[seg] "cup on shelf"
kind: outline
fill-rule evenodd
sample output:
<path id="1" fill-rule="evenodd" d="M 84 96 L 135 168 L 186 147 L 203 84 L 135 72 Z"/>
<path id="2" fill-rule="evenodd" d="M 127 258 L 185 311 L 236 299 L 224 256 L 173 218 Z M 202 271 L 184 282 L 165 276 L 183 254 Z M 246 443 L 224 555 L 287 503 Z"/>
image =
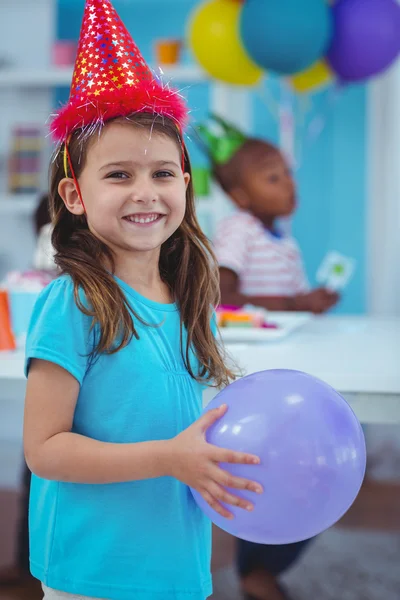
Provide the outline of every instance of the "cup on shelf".
<path id="1" fill-rule="evenodd" d="M 154 44 L 155 52 L 156 64 L 161 65 L 169 66 L 178 64 L 180 60 L 182 45 L 182 41 L 177 39 L 157 39 Z"/>
<path id="2" fill-rule="evenodd" d="M 73 40 L 58 40 L 53 43 L 52 54 L 52 64 L 55 66 L 70 66 L 74 65 L 77 51 L 77 42 Z"/>

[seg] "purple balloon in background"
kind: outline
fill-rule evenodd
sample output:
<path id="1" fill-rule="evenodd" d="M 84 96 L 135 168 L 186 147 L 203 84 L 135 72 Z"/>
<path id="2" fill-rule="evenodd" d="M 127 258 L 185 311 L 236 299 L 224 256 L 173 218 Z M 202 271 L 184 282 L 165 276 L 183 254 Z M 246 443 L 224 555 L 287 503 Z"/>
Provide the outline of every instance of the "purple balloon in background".
<path id="1" fill-rule="evenodd" d="M 263 544 L 287 544 L 311 538 L 330 527 L 344 515 L 356 498 L 364 478 L 366 463 L 366 449 L 362 428 L 354 413 L 342 396 L 325 383 L 305 373 L 289 370 L 272 370 L 256 373 L 238 380 L 224 389 L 211 401 L 206 410 L 213 409 L 225 403 L 229 406 L 226 414 L 207 431 L 207 441 L 217 446 L 257 454 L 261 459 L 261 465 L 220 465 L 232 474 L 260 482 L 265 491 L 260 495 L 247 491 L 231 490 L 235 494 L 252 501 L 256 508 L 251 512 L 226 504 L 235 517 L 232 521 L 222 517 L 211 508 L 197 491 L 192 489 L 195 500 L 208 517 L 220 528 L 242 539 Z"/>
<path id="2" fill-rule="evenodd" d="M 385 70 L 396 58 L 400 51 L 400 7 L 395 0 L 339 0 L 332 8 L 334 23 L 334 32 L 333 41 L 327 55 L 327 60 L 332 69 L 341 81 L 352 81 L 363 80 Z"/>

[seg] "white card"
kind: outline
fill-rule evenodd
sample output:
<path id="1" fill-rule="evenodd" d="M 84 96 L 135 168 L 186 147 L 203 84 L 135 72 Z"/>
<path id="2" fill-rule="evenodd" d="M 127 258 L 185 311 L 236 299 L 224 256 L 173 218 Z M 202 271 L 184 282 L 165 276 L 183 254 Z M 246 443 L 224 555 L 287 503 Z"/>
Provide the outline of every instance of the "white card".
<path id="1" fill-rule="evenodd" d="M 320 285 L 331 291 L 338 292 L 343 290 L 347 286 L 353 275 L 355 268 L 356 262 L 354 259 L 346 257 L 337 252 L 330 252 L 325 258 L 320 267 L 317 273 L 317 280 Z"/>

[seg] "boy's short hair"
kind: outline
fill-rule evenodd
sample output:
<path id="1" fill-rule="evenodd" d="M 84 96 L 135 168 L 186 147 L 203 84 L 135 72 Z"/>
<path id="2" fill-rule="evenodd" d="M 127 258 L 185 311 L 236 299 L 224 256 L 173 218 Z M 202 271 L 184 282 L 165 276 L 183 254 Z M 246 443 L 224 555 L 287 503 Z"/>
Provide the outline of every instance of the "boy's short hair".
<path id="1" fill-rule="evenodd" d="M 253 163 L 263 156 L 270 157 L 280 155 L 279 149 L 269 142 L 255 138 L 249 138 L 244 143 L 226 164 L 213 164 L 213 176 L 225 192 L 228 193 L 234 188 L 240 186 L 244 171 Z"/>

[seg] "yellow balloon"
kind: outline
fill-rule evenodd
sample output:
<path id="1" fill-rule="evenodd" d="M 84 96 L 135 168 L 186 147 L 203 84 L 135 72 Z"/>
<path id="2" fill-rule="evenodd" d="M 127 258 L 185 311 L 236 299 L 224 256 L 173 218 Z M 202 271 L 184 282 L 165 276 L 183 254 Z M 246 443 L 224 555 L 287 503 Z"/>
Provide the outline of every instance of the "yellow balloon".
<path id="1" fill-rule="evenodd" d="M 289 78 L 291 84 L 295 91 L 299 93 L 308 93 L 327 86 L 333 79 L 333 74 L 329 67 L 325 61 L 318 61 L 307 69 Z"/>
<path id="2" fill-rule="evenodd" d="M 212 77 L 230 84 L 253 86 L 259 82 L 263 74 L 263 70 L 250 59 L 242 43 L 240 36 L 240 15 L 242 7 L 241 3 L 236 0 L 211 0 L 203 4 L 195 10 L 189 25 L 189 43 L 197 60 L 201 65 Z"/>

